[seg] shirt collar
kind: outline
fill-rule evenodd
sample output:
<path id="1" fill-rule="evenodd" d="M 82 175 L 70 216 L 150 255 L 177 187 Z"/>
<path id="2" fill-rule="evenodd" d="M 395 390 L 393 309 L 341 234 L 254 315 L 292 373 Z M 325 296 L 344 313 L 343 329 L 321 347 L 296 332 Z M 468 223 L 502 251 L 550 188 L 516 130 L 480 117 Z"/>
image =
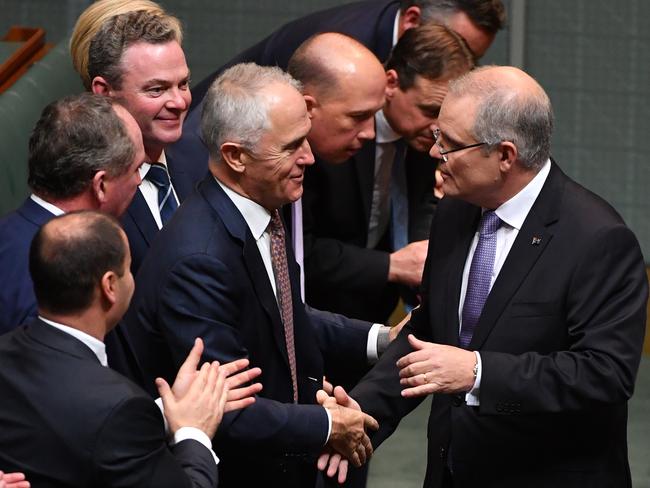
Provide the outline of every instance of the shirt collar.
<path id="1" fill-rule="evenodd" d="M 40 197 L 34 194 L 29 195 L 31 199 L 40 206 L 54 215 L 57 216 L 63 215 L 65 212 L 56 206 L 44 200 Z"/>
<path id="2" fill-rule="evenodd" d="M 270 222 L 271 218 L 270 212 L 257 203 L 237 193 L 215 178 L 217 182 L 234 204 L 242 215 L 248 226 L 256 242 L 266 230 Z"/>
<path id="3" fill-rule="evenodd" d="M 139 170 L 140 176 L 142 181 L 144 181 L 147 173 L 151 167 L 151 163 L 145 162 L 140 166 Z M 166 156 L 164 150 L 161 153 L 161 154 L 157 163 L 161 164 L 166 167 L 167 167 Z"/>
<path id="4" fill-rule="evenodd" d="M 400 139 L 402 137 L 393 130 L 386 119 L 382 109 L 375 113 L 375 120 L 376 142 L 378 144 L 394 142 Z"/>
<path id="5" fill-rule="evenodd" d="M 550 159 L 547 159 L 542 168 L 532 180 L 517 194 L 497 208 L 495 212 L 502 221 L 515 229 L 520 230 L 522 225 L 539 194 L 549 174 L 551 165 Z"/>
<path id="6" fill-rule="evenodd" d="M 394 23 L 392 41 L 392 47 L 393 47 L 397 44 L 398 40 L 399 25 L 400 15 L 400 8 L 398 8 L 395 18 Z"/>
<path id="7" fill-rule="evenodd" d="M 39 319 L 51 326 L 74 337 L 86 345 L 95 355 L 103 367 L 107 367 L 108 365 L 105 344 L 101 341 L 90 335 L 78 329 L 46 319 L 39 315 Z"/>

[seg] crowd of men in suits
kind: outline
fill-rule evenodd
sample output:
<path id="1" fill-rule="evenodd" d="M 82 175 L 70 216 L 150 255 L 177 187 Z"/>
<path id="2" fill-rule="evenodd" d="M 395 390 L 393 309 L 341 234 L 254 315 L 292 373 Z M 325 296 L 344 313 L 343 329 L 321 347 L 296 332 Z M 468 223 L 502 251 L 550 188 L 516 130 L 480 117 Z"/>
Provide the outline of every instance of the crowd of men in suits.
<path id="1" fill-rule="evenodd" d="M 648 284 L 637 240 L 609 204 L 568 178 L 551 158 L 552 108 L 548 96 L 534 79 L 516 67 L 474 67 L 505 22 L 500 0 L 368 0 L 332 8 L 289 23 L 214 72 L 190 91 L 179 21 L 150 0 L 98 0 L 81 15 L 71 41 L 72 60 L 88 92 L 46 106 L 30 138 L 29 183 L 32 193 L 19 209 L 0 219 L 0 267 L 6 282 L 0 292 L 0 469 L 0 487 L 117 486 L 322 486 L 335 482 L 364 487 L 366 461 L 421 399 L 434 394 L 428 428 L 427 487 L 513 486 L 631 486 L 626 443 L 627 401 L 632 394 L 643 341 Z M 393 329 L 384 325 L 400 298 L 415 310 Z M 433 196 L 437 169 L 444 199 Z"/>

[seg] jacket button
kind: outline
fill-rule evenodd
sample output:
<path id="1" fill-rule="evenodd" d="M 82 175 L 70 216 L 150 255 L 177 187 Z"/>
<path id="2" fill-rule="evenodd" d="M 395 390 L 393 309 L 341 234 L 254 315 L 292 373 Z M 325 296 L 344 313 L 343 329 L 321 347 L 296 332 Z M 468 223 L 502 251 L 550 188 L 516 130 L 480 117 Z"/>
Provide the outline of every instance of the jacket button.
<path id="1" fill-rule="evenodd" d="M 458 407 L 462 405 L 463 403 L 463 399 L 461 395 L 459 394 L 455 395 L 454 394 L 452 401 L 453 406 Z"/>
<path id="2" fill-rule="evenodd" d="M 440 447 L 440 458 L 443 459 L 445 458 L 446 453 L 446 449 L 444 447 Z"/>

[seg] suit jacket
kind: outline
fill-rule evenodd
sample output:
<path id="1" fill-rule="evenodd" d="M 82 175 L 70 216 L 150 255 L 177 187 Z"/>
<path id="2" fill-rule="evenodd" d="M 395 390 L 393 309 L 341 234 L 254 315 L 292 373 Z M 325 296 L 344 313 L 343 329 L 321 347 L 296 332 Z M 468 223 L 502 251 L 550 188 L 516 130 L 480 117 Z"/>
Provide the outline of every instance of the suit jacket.
<path id="1" fill-rule="evenodd" d="M 646 316 L 647 286 L 644 263 L 636 238 L 619 216 L 606 202 L 569 179 L 553 162 L 549 176 L 528 215 L 489 294 L 468 349 L 480 351 L 482 362 L 479 408 L 467 406 L 462 395 L 434 394 L 428 428 L 428 462 L 425 486 L 439 486 L 446 465 L 452 466 L 455 487 L 549 487 L 631 487 L 626 440 L 627 402 L 632 393 L 642 347 Z M 424 340 L 457 346 L 459 331 L 458 309 L 463 266 L 480 217 L 480 208 L 458 200 L 442 198 L 433 221 L 424 281 L 424 304 L 367 377 L 351 392 L 365 410 L 376 417 L 382 427 L 372 442 L 378 445 L 417 402 L 401 399 L 395 360 L 411 351 L 405 337 L 409 332 Z"/>
<path id="2" fill-rule="evenodd" d="M 2 394 L 0 405 L 0 421 L 2 428 L 0 439 L 0 464 L 4 470 L 24 472 L 33 486 L 46 488 L 65 487 L 214 487 L 217 483 L 217 469 L 209 450 L 194 440 L 183 441 L 171 448 L 167 446 L 161 413 L 150 397 L 137 386 L 110 369 L 101 366 L 93 352 L 79 340 L 40 321 L 36 320 L 0 338 L 0 390 Z"/>
<path id="3" fill-rule="evenodd" d="M 129 241 L 132 259 L 131 268 L 133 275 L 135 276 L 147 252 L 159 230 L 155 220 L 141 192 L 137 190 L 131 203 L 122 217 L 121 222 Z M 204 177 L 207 170 L 207 164 L 196 164 L 190 159 L 178 159 L 166 152 L 166 160 L 171 182 L 181 203 L 192 191 L 195 185 Z"/>
<path id="4" fill-rule="evenodd" d="M 328 421 L 324 408 L 314 404 L 316 391 L 321 387 L 324 368 L 323 354 L 337 361 L 344 355 L 364 364 L 368 324 L 346 323 L 343 318 L 306 310 L 301 301 L 297 266 L 288 247 L 293 306 L 299 405 L 293 404 L 293 392 L 283 327 L 277 302 L 256 243 L 243 217 L 213 177 L 209 174 L 159 234 L 141 268 L 137 281 L 136 292 L 126 318 L 129 332 L 136 342 L 136 351 L 149 379 L 159 376 L 171 378 L 197 337 L 202 337 L 205 344 L 204 359 L 225 362 L 248 356 L 252 366 L 261 366 L 263 390 L 254 405 L 224 418 L 216 444 L 220 459 L 222 486 L 262 486 L 272 480 L 276 486 L 312 487 L 315 477 L 315 455 L 322 447 L 327 437 Z M 347 362 L 353 368 L 355 360 Z"/>
<path id="5" fill-rule="evenodd" d="M 372 140 L 367 142 L 359 152 L 343 164 L 334 165 L 321 161 L 307 169 L 303 199 L 303 218 L 306 301 L 315 307 L 370 321 L 385 322 L 393 311 L 399 297 L 400 287 L 387 281 L 389 264 L 390 245 L 387 231 L 385 237 L 374 250 L 366 247 L 374 183 L 376 143 Z M 427 238 L 434 207 L 433 185 L 436 162 L 426 154 L 409 150 L 406 155 L 405 164 L 409 213 L 408 234 L 409 242 Z"/>
<path id="6" fill-rule="evenodd" d="M 5 281 L 0 290 L 0 335 L 13 329 L 29 320 L 36 318 L 38 314 L 36 299 L 29 270 L 29 252 L 32 241 L 39 228 L 53 218 L 53 214 L 28 197 L 21 207 L 0 219 L 0 273 Z M 137 362 L 123 328 L 119 325 L 106 335 L 105 342 L 109 362 L 112 368 L 135 381 L 141 381 L 141 376 Z"/>
<path id="7" fill-rule="evenodd" d="M 263 66 L 278 66 L 285 70 L 292 54 L 305 40 L 316 33 L 332 31 L 344 33 L 356 39 L 370 49 L 383 63 L 387 58 L 392 47 L 392 37 L 395 17 L 399 7 L 399 0 L 367 0 L 338 6 L 314 13 L 286 24 L 266 38 L 238 55 L 230 61 L 217 69 L 191 90 L 193 99 L 190 112 L 185 120 L 181 139 L 166 149 L 166 154 L 180 161 L 203 165 L 204 170 L 207 169 L 208 151 L 201 138 L 200 120 L 205 94 L 216 77 L 229 67 L 242 62 L 253 62 Z"/>

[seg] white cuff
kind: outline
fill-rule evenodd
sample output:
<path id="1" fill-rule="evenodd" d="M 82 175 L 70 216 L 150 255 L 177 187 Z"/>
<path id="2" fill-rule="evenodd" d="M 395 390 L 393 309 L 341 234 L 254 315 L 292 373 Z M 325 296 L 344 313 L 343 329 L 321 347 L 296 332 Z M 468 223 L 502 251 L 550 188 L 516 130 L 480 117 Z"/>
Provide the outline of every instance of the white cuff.
<path id="1" fill-rule="evenodd" d="M 471 390 L 466 394 L 465 399 L 467 406 L 480 406 L 480 401 L 479 397 L 480 393 L 480 388 L 482 373 L 482 366 L 481 357 L 478 351 L 474 351 L 476 356 L 477 364 L 477 373 L 474 384 Z"/>
<path id="2" fill-rule="evenodd" d="M 368 333 L 367 348 L 367 359 L 370 364 L 375 364 L 378 360 L 378 355 L 377 342 L 379 331 L 383 324 L 374 324 L 371 328 Z"/>
<path id="3" fill-rule="evenodd" d="M 332 419 L 331 414 L 328 409 L 324 407 L 328 418 L 328 430 L 326 439 L 324 445 L 326 445 L 329 440 L 331 434 L 332 426 Z"/>
<path id="4" fill-rule="evenodd" d="M 165 418 L 164 405 L 161 397 L 157 397 L 155 401 L 156 404 L 160 410 L 163 417 L 165 434 L 168 438 L 170 434 L 169 430 L 169 426 L 166 417 Z"/>
<path id="5" fill-rule="evenodd" d="M 200 429 L 193 427 L 181 427 L 176 431 L 170 444 L 173 445 L 177 444 L 185 440 L 191 439 L 200 443 L 209 450 L 217 466 L 220 461 L 213 450 L 210 438 Z"/>

